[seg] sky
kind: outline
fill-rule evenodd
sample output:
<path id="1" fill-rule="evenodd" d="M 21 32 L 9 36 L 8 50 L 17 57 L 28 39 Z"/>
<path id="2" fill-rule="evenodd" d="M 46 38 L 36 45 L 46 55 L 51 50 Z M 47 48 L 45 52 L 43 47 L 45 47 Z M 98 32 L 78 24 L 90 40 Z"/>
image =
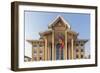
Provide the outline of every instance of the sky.
<path id="1" fill-rule="evenodd" d="M 90 14 L 76 13 L 69 13 L 65 12 L 67 13 L 55 12 L 43 12 L 37 11 L 39 12 L 35 11 L 24 11 L 24 15 L 25 17 L 24 21 L 25 29 L 24 28 L 25 32 L 25 40 L 31 39 L 35 40 L 33 39 L 37 39 L 38 40 L 40 36 L 39 37 L 39 32 L 44 32 L 42 31 L 48 30 L 48 26 L 56 17 L 60 15 L 61 16 L 68 22 L 71 27 L 72 30 L 78 33 L 79 33 L 79 34 L 78 38 L 81 39 L 88 39 L 89 41 L 90 37 Z M 29 43 L 25 41 L 25 55 L 32 57 L 31 56 L 31 49 L 32 47 L 30 43 L 29 45 Z M 90 51 L 90 42 L 88 41 L 85 46 L 86 50 L 86 53 L 89 53 Z"/>

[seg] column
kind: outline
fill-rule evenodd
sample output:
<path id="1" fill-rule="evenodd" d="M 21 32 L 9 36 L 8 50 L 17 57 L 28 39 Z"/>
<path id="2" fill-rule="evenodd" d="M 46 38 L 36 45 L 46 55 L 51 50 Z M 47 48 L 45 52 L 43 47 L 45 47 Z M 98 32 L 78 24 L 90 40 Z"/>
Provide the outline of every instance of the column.
<path id="1" fill-rule="evenodd" d="M 73 39 L 71 39 L 71 59 L 75 58 L 74 57 L 74 53 L 73 55 L 74 52 L 73 47 Z"/>
<path id="2" fill-rule="evenodd" d="M 55 57 L 54 52 L 54 30 L 52 30 L 52 60 L 55 60 L 55 58 L 54 55 Z"/>
<path id="3" fill-rule="evenodd" d="M 44 58 L 45 54 L 45 44 L 42 42 L 44 46 L 42 47 L 43 51 L 43 60 L 45 60 L 45 56 Z"/>
<path id="4" fill-rule="evenodd" d="M 67 31 L 65 29 L 65 47 L 63 53 L 64 51 L 64 60 L 68 59 L 67 58 Z"/>
<path id="5" fill-rule="evenodd" d="M 46 61 L 47 59 L 47 39 L 48 38 L 44 37 L 45 42 L 45 46 L 44 57 Z"/>
<path id="6" fill-rule="evenodd" d="M 34 61 L 34 53 L 33 42 L 32 45 L 32 61 Z"/>
<path id="7" fill-rule="evenodd" d="M 48 60 L 50 60 L 50 48 L 48 48 Z"/>

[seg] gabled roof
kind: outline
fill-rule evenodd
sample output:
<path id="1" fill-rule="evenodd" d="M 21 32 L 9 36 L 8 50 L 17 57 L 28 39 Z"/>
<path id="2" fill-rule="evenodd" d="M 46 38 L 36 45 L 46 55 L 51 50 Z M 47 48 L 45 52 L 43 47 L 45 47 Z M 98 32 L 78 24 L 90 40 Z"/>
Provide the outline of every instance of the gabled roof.
<path id="1" fill-rule="evenodd" d="M 57 16 L 54 20 L 54 21 L 49 24 L 48 28 L 52 28 L 52 26 L 53 26 L 58 22 L 61 20 L 65 25 L 66 26 L 70 29 L 71 28 L 68 22 L 66 20 L 65 21 L 63 17 L 59 15 L 60 16 Z"/>

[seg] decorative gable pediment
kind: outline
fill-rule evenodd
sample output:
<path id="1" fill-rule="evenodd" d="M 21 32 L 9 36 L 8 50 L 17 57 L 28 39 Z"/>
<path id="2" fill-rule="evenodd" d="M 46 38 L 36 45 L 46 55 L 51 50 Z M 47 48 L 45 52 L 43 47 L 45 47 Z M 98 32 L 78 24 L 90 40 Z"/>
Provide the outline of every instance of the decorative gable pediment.
<path id="1" fill-rule="evenodd" d="M 58 16 L 49 26 L 49 28 L 56 30 L 64 30 L 68 28 L 69 29 L 70 29 L 70 25 L 67 23 L 69 22 L 67 22 L 60 16 Z"/>

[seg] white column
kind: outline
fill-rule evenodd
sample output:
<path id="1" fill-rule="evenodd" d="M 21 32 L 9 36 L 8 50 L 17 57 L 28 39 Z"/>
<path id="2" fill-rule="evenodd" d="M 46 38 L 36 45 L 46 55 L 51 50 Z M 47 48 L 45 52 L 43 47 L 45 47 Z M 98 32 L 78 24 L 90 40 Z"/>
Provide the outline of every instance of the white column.
<path id="1" fill-rule="evenodd" d="M 75 58 L 74 57 L 74 53 L 73 46 L 73 39 L 71 39 L 71 59 Z"/>
<path id="2" fill-rule="evenodd" d="M 64 60 L 68 59 L 67 58 L 67 31 L 65 31 L 65 47 L 63 53 L 64 51 Z"/>
<path id="3" fill-rule="evenodd" d="M 45 52 L 44 57 L 46 61 L 47 59 L 47 39 L 48 38 L 44 37 L 45 43 L 45 49 L 44 54 Z"/>
<path id="4" fill-rule="evenodd" d="M 50 48 L 47 49 L 48 51 L 47 55 L 48 53 L 48 60 L 50 60 Z"/>

